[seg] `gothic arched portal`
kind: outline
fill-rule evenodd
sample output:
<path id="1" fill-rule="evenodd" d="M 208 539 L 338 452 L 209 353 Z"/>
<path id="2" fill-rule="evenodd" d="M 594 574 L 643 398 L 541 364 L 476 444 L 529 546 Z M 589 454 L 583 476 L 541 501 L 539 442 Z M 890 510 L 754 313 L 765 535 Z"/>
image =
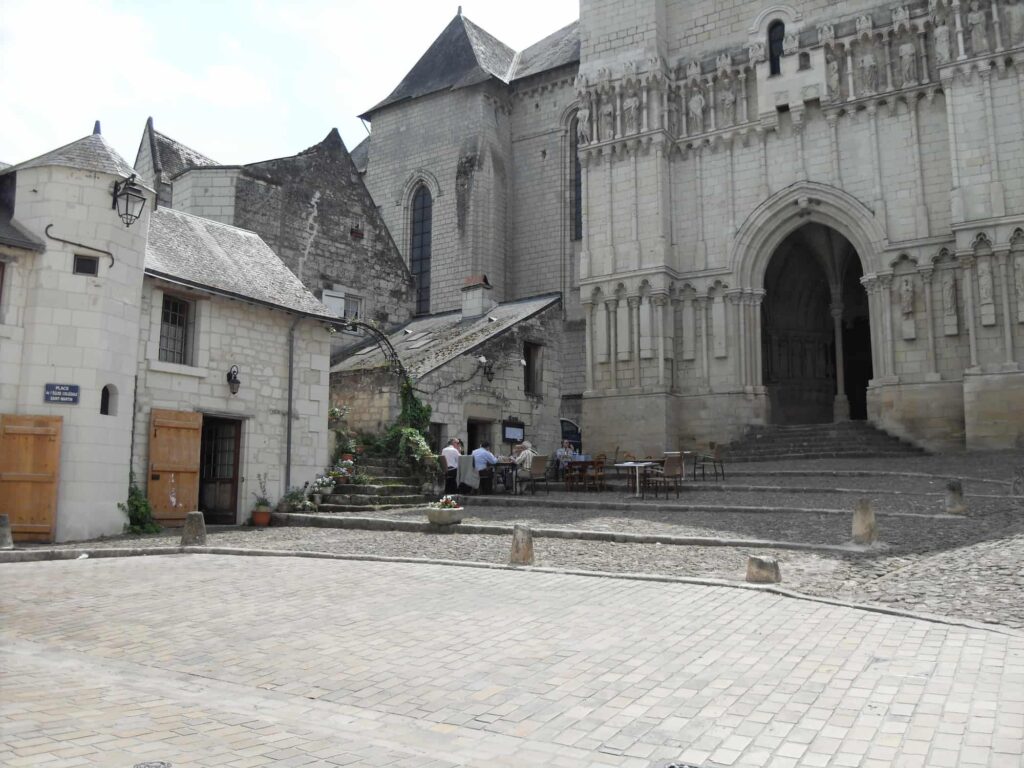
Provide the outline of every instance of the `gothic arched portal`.
<path id="1" fill-rule="evenodd" d="M 866 418 L 866 387 L 872 375 L 868 301 L 860 280 L 863 274 L 859 256 L 847 238 L 829 226 L 814 222 L 804 224 L 787 235 L 773 251 L 764 273 L 765 298 L 762 304 L 762 378 L 770 404 L 771 422 L 783 424 L 813 423 Z"/>

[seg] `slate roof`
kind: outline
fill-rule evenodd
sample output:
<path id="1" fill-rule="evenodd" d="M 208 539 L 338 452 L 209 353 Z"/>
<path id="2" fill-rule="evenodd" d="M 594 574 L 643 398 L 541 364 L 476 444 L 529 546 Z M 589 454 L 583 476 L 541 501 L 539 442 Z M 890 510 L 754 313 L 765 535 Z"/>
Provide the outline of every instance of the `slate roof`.
<path id="1" fill-rule="evenodd" d="M 370 141 L 370 136 L 366 136 L 349 154 L 357 170 L 361 173 L 365 173 L 368 166 L 368 156 Z"/>
<path id="2" fill-rule="evenodd" d="M 217 162 L 197 151 L 153 129 L 151 133 L 156 169 L 164 171 L 164 178 L 169 179 L 190 168 L 194 167 L 215 166 Z"/>
<path id="3" fill-rule="evenodd" d="M 45 250 L 43 242 L 38 239 L 11 219 L 6 219 L 0 210 L 0 244 L 38 252 Z"/>
<path id="4" fill-rule="evenodd" d="M 162 206 L 151 213 L 145 264 L 147 274 L 165 278 L 185 284 L 303 314 L 326 318 L 337 317 L 311 294 L 263 240 L 253 232 L 167 208 Z"/>
<path id="5" fill-rule="evenodd" d="M 1 170 L 0 175 L 6 174 L 29 168 L 48 166 L 62 166 L 81 170 L 99 172 L 128 177 L 135 174 L 134 170 L 105 140 L 101 134 L 94 133 L 90 135 L 40 156 Z"/>
<path id="6" fill-rule="evenodd" d="M 579 22 L 576 21 L 557 31 L 523 51 L 519 56 L 512 79 L 516 80 L 580 61 L 580 50 Z"/>
<path id="7" fill-rule="evenodd" d="M 403 328 L 388 337 L 411 378 L 419 379 L 459 357 L 471 352 L 484 343 L 506 332 L 519 323 L 560 302 L 561 296 L 556 293 L 543 295 L 497 305 L 480 317 L 463 320 L 459 311 L 416 318 Z M 372 344 L 353 353 L 332 367 L 331 372 L 356 373 L 385 367 L 385 361 L 378 347 Z"/>

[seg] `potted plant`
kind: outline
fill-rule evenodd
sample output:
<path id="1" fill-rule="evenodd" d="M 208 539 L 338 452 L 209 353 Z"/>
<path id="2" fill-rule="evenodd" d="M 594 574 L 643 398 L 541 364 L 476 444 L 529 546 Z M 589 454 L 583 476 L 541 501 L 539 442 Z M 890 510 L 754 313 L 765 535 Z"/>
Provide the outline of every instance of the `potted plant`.
<path id="1" fill-rule="evenodd" d="M 315 505 L 319 507 L 322 502 L 324 496 L 328 496 L 332 493 L 335 484 L 334 479 L 327 474 L 317 476 L 312 485 L 312 498 Z"/>
<path id="2" fill-rule="evenodd" d="M 438 502 L 428 503 L 427 514 L 428 521 L 432 524 L 437 525 L 453 525 L 461 522 L 462 518 L 463 507 L 459 503 L 456 498 L 450 495 L 445 495 L 440 498 Z"/>
<path id="3" fill-rule="evenodd" d="M 255 498 L 255 505 L 251 512 L 252 525 L 262 527 L 269 525 L 271 517 L 271 503 L 268 496 L 266 487 L 267 475 L 257 473 L 257 482 L 259 491 L 252 494 Z"/>

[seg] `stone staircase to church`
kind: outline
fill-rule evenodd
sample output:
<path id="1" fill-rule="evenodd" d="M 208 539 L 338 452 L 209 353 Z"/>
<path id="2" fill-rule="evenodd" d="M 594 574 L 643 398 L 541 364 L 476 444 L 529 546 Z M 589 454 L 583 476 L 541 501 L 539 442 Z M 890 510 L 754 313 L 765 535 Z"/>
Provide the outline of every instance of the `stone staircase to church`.
<path id="1" fill-rule="evenodd" d="M 853 458 L 921 455 L 926 452 L 917 446 L 888 434 L 862 420 L 838 423 L 797 425 L 774 425 L 750 427 L 742 438 L 724 447 L 724 454 L 730 464 L 734 463 L 824 458 Z"/>
<path id="2" fill-rule="evenodd" d="M 334 486 L 334 492 L 324 498 L 318 509 L 322 513 L 338 513 L 376 511 L 423 504 L 425 500 L 419 485 L 407 470 L 398 467 L 393 459 L 366 457 L 358 460 L 358 470 L 372 478 L 373 483 L 360 485 L 352 484 Z"/>

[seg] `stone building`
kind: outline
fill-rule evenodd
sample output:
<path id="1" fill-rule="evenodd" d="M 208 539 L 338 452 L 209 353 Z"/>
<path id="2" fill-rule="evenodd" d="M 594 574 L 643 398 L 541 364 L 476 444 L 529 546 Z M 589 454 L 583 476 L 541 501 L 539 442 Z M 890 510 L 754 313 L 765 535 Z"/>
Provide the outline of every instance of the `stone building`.
<path id="1" fill-rule="evenodd" d="M 244 522 L 261 477 L 275 499 L 287 484 L 310 480 L 327 462 L 327 415 L 330 336 L 326 328 L 336 316 L 310 293 L 255 233 L 154 205 L 155 191 L 136 181 L 133 169 L 105 142 L 97 130 L 93 135 L 0 172 L 0 511 L 10 515 L 16 540 L 76 540 L 120 533 L 127 519 L 117 506 L 128 497 L 130 469 L 152 503 L 159 519 L 172 525 L 197 508 L 219 522 Z M 126 186 L 145 201 L 138 220 L 120 219 L 111 202 Z"/>
<path id="2" fill-rule="evenodd" d="M 550 344 L 562 350 L 561 413 L 581 414 L 588 449 L 609 452 L 618 444 L 649 452 L 739 436 L 748 425 L 862 419 L 932 449 L 1013 447 L 1024 440 L 1024 1 L 915 0 L 904 4 L 865 0 L 715 3 L 710 0 L 582 0 L 580 21 L 517 53 L 458 14 L 390 96 L 364 114 L 374 127 L 365 147 L 365 181 L 417 280 L 418 313 L 454 310 L 464 277 L 487 272 L 502 302 L 556 289 L 563 294 L 563 319 Z"/>

